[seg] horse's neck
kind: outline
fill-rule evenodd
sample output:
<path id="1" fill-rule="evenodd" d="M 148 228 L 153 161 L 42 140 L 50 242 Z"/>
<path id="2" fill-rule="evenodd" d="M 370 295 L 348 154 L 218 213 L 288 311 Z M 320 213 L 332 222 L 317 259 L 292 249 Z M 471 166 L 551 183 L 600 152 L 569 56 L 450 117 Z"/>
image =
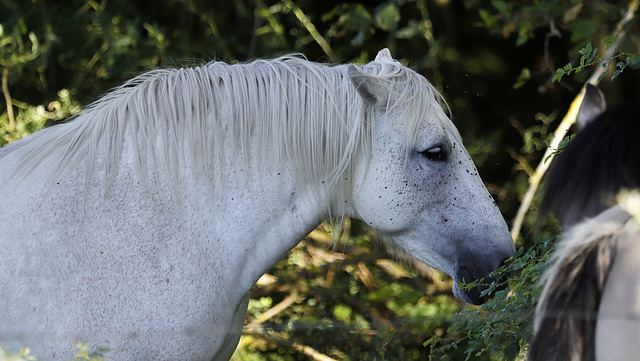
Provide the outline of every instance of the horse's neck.
<path id="1" fill-rule="evenodd" d="M 157 191 L 165 195 L 172 194 L 180 199 L 171 203 L 180 218 L 196 217 L 202 219 L 206 235 L 213 246 L 217 248 L 217 257 L 224 258 L 229 262 L 224 272 L 235 274 L 237 285 L 247 291 L 260 276 L 270 268 L 322 221 L 328 207 L 317 200 L 312 189 L 298 187 L 289 167 L 259 164 L 255 157 L 244 158 L 242 154 L 227 154 L 222 164 L 216 164 L 210 175 L 195 174 L 191 159 L 185 159 L 178 171 L 179 189 L 172 189 L 176 186 L 171 179 L 165 177 L 165 182 L 161 182 Z M 203 176 L 213 178 L 213 185 L 203 180 Z"/>
<path id="2" fill-rule="evenodd" d="M 311 188 L 298 185 L 286 164 L 275 166 L 257 164 L 249 156 L 249 164 L 244 164 L 242 158 L 229 156 L 211 172 L 197 176 L 191 159 L 181 159 L 177 162 L 165 162 L 162 155 L 146 153 L 140 149 L 135 137 L 128 133 L 125 137 L 116 172 L 110 177 L 105 175 L 105 163 L 110 155 L 99 152 L 93 157 L 82 151 L 75 152 L 81 160 L 67 164 L 59 179 L 53 181 L 52 176 L 64 153 L 64 147 L 53 147 L 44 160 L 37 163 L 31 173 L 19 172 L 27 175 L 23 182 L 19 176 L 8 179 L 29 189 L 42 188 L 41 200 L 53 196 L 50 206 L 51 210 L 68 207 L 72 204 L 87 211 L 74 210 L 74 214 L 89 220 L 100 218 L 110 207 L 121 218 L 113 222 L 130 221 L 125 217 L 134 217 L 136 221 L 153 225 L 155 235 L 167 233 L 176 240 L 181 236 L 186 244 L 193 242 L 180 233 L 178 223 L 189 229 L 200 244 L 212 250 L 211 255 L 227 262 L 220 269 L 244 284 L 240 286 L 248 291 L 252 284 L 292 248 L 321 221 L 328 212 L 329 206 L 317 200 L 318 192 Z M 13 146 L 11 152 L 3 155 L 0 163 L 7 171 L 0 175 L 8 177 L 21 167 L 26 155 L 39 151 L 42 144 L 57 138 L 57 134 L 65 131 L 70 124 L 51 128 Z M 157 242 L 150 233 L 146 239 L 131 240 L 137 242 Z M 214 179 L 212 187 L 203 179 Z M 174 169 L 165 169 L 175 164 L 180 164 Z"/>

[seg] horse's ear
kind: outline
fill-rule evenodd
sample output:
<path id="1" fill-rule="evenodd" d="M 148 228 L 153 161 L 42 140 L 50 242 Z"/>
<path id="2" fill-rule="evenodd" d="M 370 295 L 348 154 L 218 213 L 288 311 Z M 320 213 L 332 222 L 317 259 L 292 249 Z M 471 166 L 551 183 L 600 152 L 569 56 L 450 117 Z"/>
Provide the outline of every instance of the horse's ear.
<path id="1" fill-rule="evenodd" d="M 581 104 L 577 118 L 578 125 L 582 128 L 595 119 L 606 109 L 606 102 L 603 93 L 595 86 L 589 83 L 585 84 L 585 92 L 582 104 Z"/>
<path id="2" fill-rule="evenodd" d="M 380 50 L 377 55 L 374 61 L 379 62 L 392 62 L 394 61 L 388 48 L 383 48 L 385 49 Z"/>
<path id="3" fill-rule="evenodd" d="M 380 80 L 360 70 L 354 65 L 350 64 L 348 67 L 348 76 L 358 92 L 365 102 L 373 105 L 385 107 L 388 101 L 389 92 Z"/>

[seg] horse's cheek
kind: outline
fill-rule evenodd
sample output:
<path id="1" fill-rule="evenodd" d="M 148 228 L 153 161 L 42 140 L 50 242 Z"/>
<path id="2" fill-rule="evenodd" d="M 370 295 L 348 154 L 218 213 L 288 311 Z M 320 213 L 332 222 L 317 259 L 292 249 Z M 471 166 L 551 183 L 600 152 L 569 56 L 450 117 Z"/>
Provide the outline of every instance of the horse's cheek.
<path id="1" fill-rule="evenodd" d="M 393 164 L 381 162 L 377 162 L 370 166 L 368 173 L 359 184 L 354 196 L 354 202 L 356 209 L 357 217 L 361 219 L 377 231 L 383 234 L 393 233 L 399 230 L 404 222 L 401 207 L 406 203 L 401 197 L 405 192 L 402 187 L 398 187 L 399 181 L 397 167 Z"/>

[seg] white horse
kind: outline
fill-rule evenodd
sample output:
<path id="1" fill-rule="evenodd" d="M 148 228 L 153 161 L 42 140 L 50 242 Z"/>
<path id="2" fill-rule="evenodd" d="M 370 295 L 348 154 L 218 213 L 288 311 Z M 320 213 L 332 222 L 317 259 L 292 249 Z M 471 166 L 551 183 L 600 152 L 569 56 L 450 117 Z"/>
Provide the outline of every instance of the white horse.
<path id="1" fill-rule="evenodd" d="M 623 189 L 640 187 L 640 144 L 637 139 L 640 129 L 640 104 L 622 105 L 604 112 L 604 100 L 595 87 L 587 86 L 585 100 L 581 108 L 581 116 L 584 127 L 555 160 L 548 178 L 542 208 L 543 214 L 552 209 L 563 227 L 563 238 L 552 260 L 552 265 L 545 274 L 545 285 L 536 310 L 533 336 L 529 349 L 528 361 L 583 361 L 636 360 L 640 354 L 640 221 L 640 196 L 615 197 Z"/>
<path id="2" fill-rule="evenodd" d="M 369 65 L 326 66 L 291 57 L 229 65 L 217 61 L 198 68 L 153 71 L 135 78 L 92 105 L 72 122 L 49 128 L 0 149 L 0 343 L 14 349 L 30 347 L 34 355 L 45 360 L 72 358 L 75 342 L 111 349 L 106 355 L 109 360 L 227 360 L 234 351 L 242 328 L 249 292 L 255 281 L 328 216 L 359 218 L 414 257 L 452 276 L 456 284 L 485 277 L 515 250 L 503 218 L 483 184 L 452 123 L 443 112 L 440 96 L 425 78 L 392 60 L 386 48 Z M 482 287 L 468 290 L 454 288 L 455 295 L 467 302 L 480 303 Z"/>

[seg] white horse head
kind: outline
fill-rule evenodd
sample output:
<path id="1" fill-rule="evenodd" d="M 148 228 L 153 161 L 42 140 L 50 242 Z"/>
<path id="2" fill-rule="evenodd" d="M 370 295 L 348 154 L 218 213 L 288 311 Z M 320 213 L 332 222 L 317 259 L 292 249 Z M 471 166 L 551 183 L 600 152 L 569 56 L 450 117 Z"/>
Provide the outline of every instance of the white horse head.
<path id="1" fill-rule="evenodd" d="M 379 53 L 375 62 L 360 68 L 349 66 L 349 75 L 364 101 L 370 123 L 374 121 L 371 159 L 357 162 L 352 215 L 363 220 L 380 233 L 419 260 L 452 276 L 454 280 L 454 294 L 463 300 L 476 305 L 482 301 L 479 295 L 482 289 L 467 290 L 457 288 L 461 281 L 469 282 L 486 277 L 513 253 L 514 246 L 501 215 L 492 198 L 484 186 L 472 161 L 463 145 L 459 134 L 438 103 L 439 95 L 426 80 L 394 65 L 386 48 Z"/>

